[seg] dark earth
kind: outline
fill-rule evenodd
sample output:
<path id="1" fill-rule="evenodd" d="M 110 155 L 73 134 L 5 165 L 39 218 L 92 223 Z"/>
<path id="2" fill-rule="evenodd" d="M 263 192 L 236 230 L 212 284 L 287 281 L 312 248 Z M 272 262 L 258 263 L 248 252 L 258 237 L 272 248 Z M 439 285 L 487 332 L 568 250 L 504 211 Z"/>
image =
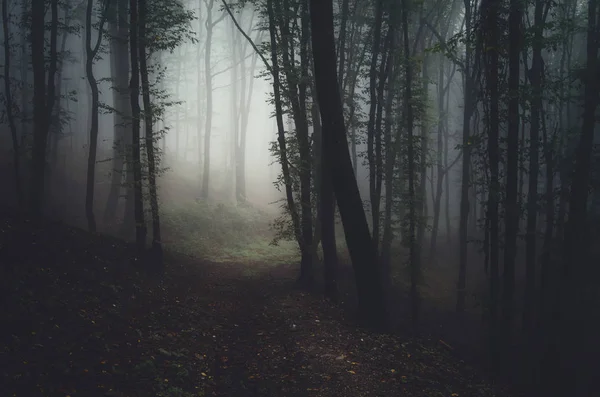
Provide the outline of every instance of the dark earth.
<path id="1" fill-rule="evenodd" d="M 132 261 L 134 249 L 121 241 L 50 222 L 35 225 L 13 214 L 0 214 L 1 304 L 0 355 L 0 396 L 42 396 L 184 397 L 199 396 L 426 396 L 453 397 L 518 395 L 488 380 L 482 371 L 464 363 L 447 343 L 439 339 L 380 334 L 357 328 L 342 307 L 321 298 L 320 294 L 304 292 L 293 287 L 297 269 L 290 265 L 213 263 L 171 252 L 165 252 L 166 274 L 162 277 L 144 271 L 144 260 Z"/>

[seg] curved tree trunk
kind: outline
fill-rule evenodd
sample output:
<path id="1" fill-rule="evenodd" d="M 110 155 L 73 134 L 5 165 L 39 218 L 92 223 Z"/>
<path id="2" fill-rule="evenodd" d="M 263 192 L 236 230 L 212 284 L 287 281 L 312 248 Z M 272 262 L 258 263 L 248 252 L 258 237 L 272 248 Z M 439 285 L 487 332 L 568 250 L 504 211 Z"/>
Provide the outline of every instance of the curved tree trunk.
<path id="1" fill-rule="evenodd" d="M 86 75 L 92 95 L 91 108 L 90 112 L 91 116 L 90 141 L 88 157 L 86 191 L 85 210 L 89 232 L 96 232 L 96 221 L 94 213 L 95 175 L 95 171 L 97 151 L 99 112 L 99 94 L 98 85 L 94 75 L 93 69 L 94 61 L 102 41 L 103 29 L 110 1 L 106 0 L 105 1 L 97 34 L 97 40 L 92 48 L 92 16 L 94 1 L 88 0 L 86 14 L 85 40 L 86 52 Z"/>

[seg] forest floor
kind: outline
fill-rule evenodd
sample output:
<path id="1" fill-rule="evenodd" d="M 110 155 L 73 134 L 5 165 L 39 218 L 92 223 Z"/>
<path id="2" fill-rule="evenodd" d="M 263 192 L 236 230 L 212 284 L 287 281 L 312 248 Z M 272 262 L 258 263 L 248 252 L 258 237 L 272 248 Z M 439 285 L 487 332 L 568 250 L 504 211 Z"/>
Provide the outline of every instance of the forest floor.
<path id="1" fill-rule="evenodd" d="M 130 261 L 131 247 L 113 238 L 95 235 L 56 223 L 35 225 L 13 215 L 1 214 L 0 219 L 0 317 L 0 388 L 2 396 L 111 396 L 115 397 L 270 396 L 420 396 L 459 397 L 514 396 L 508 390 L 490 383 L 483 374 L 458 359 L 436 340 L 373 333 L 356 327 L 346 318 L 342 309 L 319 296 L 293 289 L 297 269 L 289 264 L 240 263 L 213 263 L 170 252 L 165 253 L 167 271 L 163 278 L 141 273 Z"/>

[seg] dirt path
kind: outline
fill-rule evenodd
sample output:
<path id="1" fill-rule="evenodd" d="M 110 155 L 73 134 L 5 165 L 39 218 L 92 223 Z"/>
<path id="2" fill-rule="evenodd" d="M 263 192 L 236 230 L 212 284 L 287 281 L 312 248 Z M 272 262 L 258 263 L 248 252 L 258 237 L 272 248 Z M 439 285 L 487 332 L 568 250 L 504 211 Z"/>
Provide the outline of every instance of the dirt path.
<path id="1" fill-rule="evenodd" d="M 167 274 L 160 280 L 139 274 L 127 261 L 131 249 L 114 239 L 95 236 L 59 225 L 33 226 L 14 219 L 2 219 L 0 231 L 1 295 L 0 317 L 6 322 L 0 328 L 0 389 L 3 395 L 25 396 L 187 397 L 212 396 L 252 397 L 337 396 L 510 396 L 484 380 L 482 375 L 450 355 L 434 341 L 386 335 L 377 335 L 358 329 L 344 317 L 340 308 L 322 299 L 319 294 L 302 292 L 292 288 L 297 269 L 288 266 L 217 264 L 172 254 L 167 255 Z"/>

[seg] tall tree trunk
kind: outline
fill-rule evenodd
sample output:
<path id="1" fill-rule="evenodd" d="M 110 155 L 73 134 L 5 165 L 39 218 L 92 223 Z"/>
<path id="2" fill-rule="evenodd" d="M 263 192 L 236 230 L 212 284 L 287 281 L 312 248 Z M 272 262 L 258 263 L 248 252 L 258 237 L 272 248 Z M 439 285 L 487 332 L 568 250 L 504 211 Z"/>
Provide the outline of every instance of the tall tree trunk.
<path id="1" fill-rule="evenodd" d="M 140 131 L 140 122 L 141 112 L 139 104 L 140 86 L 139 54 L 138 21 L 138 0 L 130 0 L 130 41 L 131 69 L 130 96 L 132 116 L 132 145 L 131 145 L 133 169 L 134 211 L 136 230 L 136 244 L 137 248 L 140 252 L 145 249 L 147 230 L 145 223 L 144 216 L 142 182 L 141 148 Z"/>
<path id="2" fill-rule="evenodd" d="M 267 5 L 269 25 L 271 58 L 272 65 L 271 68 L 271 73 L 273 77 L 273 87 L 276 121 L 278 133 L 279 156 L 285 187 L 285 191 L 287 203 L 287 208 L 291 217 L 296 240 L 300 248 L 302 243 L 300 220 L 294 200 L 292 183 L 290 175 L 283 117 L 283 108 L 281 94 L 280 72 L 277 51 L 277 40 L 275 20 L 275 13 L 273 7 L 273 0 L 267 0 Z"/>
<path id="3" fill-rule="evenodd" d="M 590 253 L 590 223 L 587 218 L 589 193 L 592 165 L 592 151 L 597 120 L 596 115 L 600 100 L 600 90 L 598 53 L 600 46 L 600 2 L 596 0 L 588 0 L 588 15 L 586 52 L 587 58 L 584 79 L 584 99 L 582 123 L 580 139 L 577 147 L 570 194 L 568 221 L 565 228 L 565 241 L 564 260 L 561 274 L 560 309 L 560 364 L 567 363 L 568 368 L 565 372 L 564 387 L 557 392 L 563 395 L 570 394 L 576 397 L 590 396 L 591 385 L 596 383 L 597 372 L 588 367 L 594 358 L 590 356 L 598 351 L 593 346 L 589 346 L 590 342 L 594 342 L 598 332 L 597 313 L 597 302 L 590 298 L 591 292 L 597 289 L 594 269 L 597 265 Z"/>
<path id="4" fill-rule="evenodd" d="M 232 22 L 231 27 L 231 34 L 229 40 L 232 49 L 231 82 L 231 93 L 230 98 L 232 115 L 231 120 L 232 123 L 229 135 L 230 139 L 229 146 L 229 162 L 227 166 L 228 179 L 227 183 L 228 189 L 230 180 L 232 188 L 231 192 L 236 200 L 237 196 L 237 189 L 238 185 L 237 174 L 237 168 L 238 142 L 240 135 L 240 127 L 241 107 L 244 105 L 239 92 L 239 75 L 238 68 L 243 60 L 243 55 L 238 52 L 239 41 L 234 34 L 234 26 Z"/>
<path id="5" fill-rule="evenodd" d="M 321 237 L 323 252 L 324 276 L 324 284 L 325 296 L 333 300 L 337 299 L 337 271 L 338 261 L 335 231 L 335 199 L 332 178 L 330 159 L 323 149 L 325 143 L 321 124 L 319 107 L 313 102 L 313 124 L 315 139 L 320 139 L 320 167 L 321 173 L 319 178 L 320 194 L 320 214 Z"/>
<path id="6" fill-rule="evenodd" d="M 377 109 L 383 104 L 378 104 L 377 63 L 380 55 L 382 22 L 383 18 L 383 0 L 377 0 L 375 6 L 375 20 L 373 42 L 371 50 L 371 61 L 369 75 L 369 102 L 369 115 L 367 127 L 367 155 L 369 170 L 369 187 L 371 207 L 372 225 L 372 233 L 376 251 L 377 252 L 379 248 L 379 218 L 380 196 L 377 195 L 377 154 L 375 146 L 375 136 L 379 133 L 376 129 Z"/>
<path id="7" fill-rule="evenodd" d="M 416 243 L 417 255 L 421 258 L 421 249 L 423 242 L 426 228 L 428 224 L 428 212 L 426 192 L 427 176 L 427 160 L 429 140 L 428 133 L 429 124 L 426 118 L 422 118 L 420 128 L 421 132 L 419 148 L 419 172 L 420 180 L 418 184 L 418 193 L 416 193 L 417 213 L 417 232 Z M 428 104 L 429 70 L 429 55 L 425 54 L 423 58 L 422 69 L 422 81 L 423 101 Z"/>
<path id="8" fill-rule="evenodd" d="M 470 125 L 475 104 L 474 91 L 475 88 L 472 76 L 472 69 L 473 53 L 471 45 L 467 45 L 465 51 L 465 56 L 463 73 L 464 87 L 463 123 L 462 134 L 462 146 L 463 156 L 460 203 L 459 240 L 459 269 L 457 285 L 457 304 L 456 309 L 458 313 L 463 313 L 465 309 L 468 239 L 468 220 L 470 204 L 469 199 L 470 180 L 471 152 Z M 471 6 L 471 0 L 464 0 L 465 14 L 465 32 L 467 35 L 471 34 L 473 13 Z"/>
<path id="9" fill-rule="evenodd" d="M 205 61 L 205 77 L 206 85 L 205 89 L 206 95 L 206 105 L 204 145 L 204 158 L 203 173 L 201 189 L 201 197 L 206 200 L 209 196 L 210 168 L 211 156 L 210 158 L 211 142 L 212 119 L 213 107 L 212 79 L 211 60 L 212 44 L 213 28 L 217 22 L 213 22 L 212 15 L 214 0 L 205 0 L 207 11 L 207 15 L 205 23 L 206 30 Z"/>
<path id="10" fill-rule="evenodd" d="M 499 4 L 492 0 L 488 0 L 482 8 L 481 12 L 486 24 L 486 28 L 483 32 L 483 46 L 485 46 L 487 94 L 489 98 L 488 135 L 487 150 L 489 166 L 489 190 L 487 200 L 487 216 L 489 220 L 490 278 L 490 296 L 489 300 L 490 314 L 490 344 L 494 360 L 496 358 L 498 343 L 497 317 L 499 276 L 499 218 L 500 184 L 499 167 L 500 163 L 499 136 L 500 111 L 499 104 L 499 53 L 498 49 L 500 37 L 499 28 Z M 509 147 L 507 156 L 509 160 L 519 154 Z M 517 181 L 509 174 L 506 183 L 510 186 Z M 512 222 L 515 220 L 506 216 L 506 222 Z M 509 113 L 509 118 L 515 116 Z M 511 230 L 508 223 L 507 230 Z M 509 132 L 509 141 L 511 132 Z"/>
<path id="11" fill-rule="evenodd" d="M 246 69 L 245 62 L 247 45 L 240 45 L 241 75 L 241 82 L 242 90 L 240 98 L 240 110 L 241 114 L 239 143 L 237 144 L 236 169 L 236 197 L 238 204 L 242 204 L 246 202 L 246 149 L 248 125 L 251 105 L 252 101 L 254 85 L 255 80 L 254 75 L 258 58 L 256 51 L 252 55 L 249 69 Z M 246 85 L 247 75 L 251 76 L 248 86 L 247 95 L 246 94 Z M 255 42 L 259 41 L 263 32 L 259 32 L 255 38 Z M 252 29 L 253 17 L 250 23 L 249 30 Z"/>
<path id="12" fill-rule="evenodd" d="M 534 307 L 537 230 L 538 192 L 539 158 L 539 135 L 541 120 L 543 90 L 542 85 L 542 79 L 544 74 L 542 52 L 543 47 L 544 17 L 543 0 L 536 0 L 534 12 L 534 32 L 531 77 L 532 92 L 531 105 L 531 117 L 529 156 L 529 168 L 526 237 L 526 280 L 523 316 L 523 329 L 530 332 L 533 323 Z"/>
<path id="13" fill-rule="evenodd" d="M 10 20 L 8 10 L 8 0 L 2 0 L 2 20 L 4 40 L 4 92 L 7 118 L 11 135 L 13 154 L 13 173 L 15 190 L 18 206 L 21 207 L 24 205 L 24 198 L 21 185 L 20 162 L 20 148 L 13 111 L 13 102 L 11 82 L 11 45 L 10 40 L 11 36 L 9 30 Z"/>
<path id="14" fill-rule="evenodd" d="M 300 285 L 307 287 L 312 285 L 314 276 L 312 260 L 313 256 L 313 238 L 311 198 L 311 160 L 306 103 L 307 80 L 309 63 L 307 50 L 309 37 L 308 24 L 308 0 L 303 0 L 300 5 L 301 9 L 300 67 L 299 78 L 294 71 L 295 66 L 290 56 L 290 50 L 294 44 L 290 41 L 292 37 L 289 28 L 289 5 L 287 1 L 283 1 L 283 11 L 281 5 L 276 7 L 281 31 L 282 58 L 288 87 L 287 93 L 291 108 L 296 131 L 300 161 L 299 177 L 300 181 L 301 229 L 301 269 L 300 276 L 298 281 Z"/>
<path id="15" fill-rule="evenodd" d="M 50 47 L 48 74 L 46 84 L 45 61 L 45 6 L 44 2 L 32 2 L 31 15 L 31 31 L 30 38 L 31 44 L 34 94 L 33 99 L 33 120 L 34 124 L 33 139 L 31 189 L 30 204 L 33 217 L 38 220 L 42 218 L 44 203 L 46 160 L 46 152 L 49 128 L 49 122 L 55 102 L 55 76 L 57 68 L 57 40 L 58 18 L 58 0 L 50 0 L 51 12 Z"/>
<path id="16" fill-rule="evenodd" d="M 111 76 L 113 80 L 113 100 L 115 109 L 114 118 L 114 133 L 111 184 L 104 214 L 104 221 L 115 221 L 119 199 L 123 185 L 123 179 L 127 180 L 124 166 L 127 165 L 127 172 L 132 173 L 131 164 L 126 154 L 129 150 L 127 141 L 130 140 L 130 128 L 128 128 L 131 118 L 130 102 L 128 88 L 128 81 L 130 65 L 128 50 L 128 0 L 117 0 L 112 2 L 114 12 L 113 19 L 110 24 L 111 45 Z M 125 213 L 123 224 L 128 226 L 126 230 L 131 231 L 133 227 L 132 211 Z M 125 186 L 126 196 L 126 201 L 133 201 L 131 186 Z"/>
<path id="17" fill-rule="evenodd" d="M 92 17 L 94 2 L 93 0 L 87 0 L 85 35 L 86 57 L 86 77 L 92 93 L 90 115 L 91 115 L 90 142 L 88 156 L 86 190 L 85 209 L 88 228 L 89 232 L 96 232 L 96 221 L 94 211 L 95 177 L 99 123 L 99 91 L 97 82 L 94 75 L 93 67 L 96 56 L 101 44 L 104 31 L 104 25 L 110 4 L 110 0 L 105 0 L 104 8 L 100 17 L 100 23 L 98 29 L 96 41 L 92 47 Z"/>
<path id="18" fill-rule="evenodd" d="M 334 192 L 337 199 L 346 237 L 346 241 L 352 260 L 356 280 L 360 320 L 366 325 L 381 330 L 385 325 L 385 302 L 381 285 L 380 270 L 375 248 L 373 244 L 356 179 L 354 174 L 345 132 L 343 109 L 338 84 L 337 84 L 332 1 L 311 0 L 310 9 L 315 76 L 318 101 L 321 106 L 321 117 L 323 124 L 323 146 L 324 154 L 329 159 L 326 166 L 330 164 Z"/>
<path id="19" fill-rule="evenodd" d="M 444 57 L 440 55 L 439 60 L 438 91 L 438 111 L 439 115 L 437 133 L 436 168 L 436 185 L 435 196 L 433 202 L 433 222 L 431 234 L 430 247 L 431 255 L 435 257 L 435 253 L 437 248 L 437 237 L 439 229 L 439 223 L 444 177 L 444 167 L 442 160 L 444 147 L 443 142 L 443 134 L 444 122 L 446 115 L 447 109 L 444 108 L 445 101 L 444 80 L 444 69 L 445 71 Z"/>
<path id="20" fill-rule="evenodd" d="M 155 149 L 155 140 L 153 131 L 154 117 L 150 95 L 150 85 L 149 81 L 147 59 L 149 55 L 146 48 L 147 37 L 146 33 L 147 27 L 147 0 L 139 0 L 139 55 L 144 111 L 145 143 L 147 156 L 148 168 L 148 183 L 150 204 L 152 219 L 152 263 L 161 274 L 164 266 L 163 257 L 157 184 L 156 182 L 157 176 L 157 152 Z"/>
<path id="21" fill-rule="evenodd" d="M 416 226 L 417 218 L 415 180 L 416 178 L 416 171 L 413 126 L 414 120 L 412 99 L 412 66 L 410 56 L 410 51 L 408 31 L 408 15 L 409 9 L 407 0 L 402 0 L 402 13 L 404 61 L 405 73 L 405 93 L 406 123 L 408 143 L 407 153 L 408 159 L 408 191 L 409 213 L 409 237 L 408 242 L 409 246 L 410 276 L 411 317 L 414 324 L 418 321 L 420 301 L 418 285 L 420 274 L 420 261 L 416 231 Z"/>
<path id="22" fill-rule="evenodd" d="M 390 65 L 388 72 L 390 74 L 385 106 L 385 125 L 384 136 L 385 158 L 385 197 L 383 231 L 381 248 L 382 282 L 386 295 L 389 296 L 392 276 L 391 271 L 391 254 L 392 242 L 394 237 L 392 225 L 392 217 L 395 191 L 394 186 L 394 174 L 400 137 L 397 135 L 395 143 L 392 136 L 393 116 L 393 105 L 395 94 L 395 86 L 397 83 L 397 76 L 399 67 L 394 65 L 399 61 L 392 58 L 389 63 Z M 396 47 L 394 41 L 390 46 L 391 50 Z"/>
<path id="23" fill-rule="evenodd" d="M 198 25 L 196 49 L 196 62 L 198 66 L 196 72 L 197 81 L 196 82 L 196 129 L 197 139 L 198 171 L 199 173 L 203 172 L 203 162 L 202 139 L 202 120 L 201 116 L 203 111 L 202 106 L 202 82 L 203 78 L 202 73 L 202 67 L 200 69 L 202 48 L 201 47 L 202 15 L 201 13 L 202 9 L 202 0 L 198 0 Z M 184 159 L 188 149 L 186 140 Z M 189 139 L 189 134 L 186 133 L 186 139 Z M 178 143 L 176 147 L 180 147 Z"/>
<path id="24" fill-rule="evenodd" d="M 514 314 L 515 267 L 516 247 L 519 219 L 518 198 L 517 194 L 518 176 L 519 130 L 519 79 L 520 73 L 519 66 L 522 36 L 521 29 L 521 21 L 522 17 L 521 4 L 520 0 L 511 0 L 509 12 L 509 65 L 508 88 L 509 92 L 506 173 L 505 231 L 504 267 L 503 276 L 503 287 L 502 300 L 504 336 L 508 340 Z M 492 261 L 495 253 L 491 252 Z"/>

